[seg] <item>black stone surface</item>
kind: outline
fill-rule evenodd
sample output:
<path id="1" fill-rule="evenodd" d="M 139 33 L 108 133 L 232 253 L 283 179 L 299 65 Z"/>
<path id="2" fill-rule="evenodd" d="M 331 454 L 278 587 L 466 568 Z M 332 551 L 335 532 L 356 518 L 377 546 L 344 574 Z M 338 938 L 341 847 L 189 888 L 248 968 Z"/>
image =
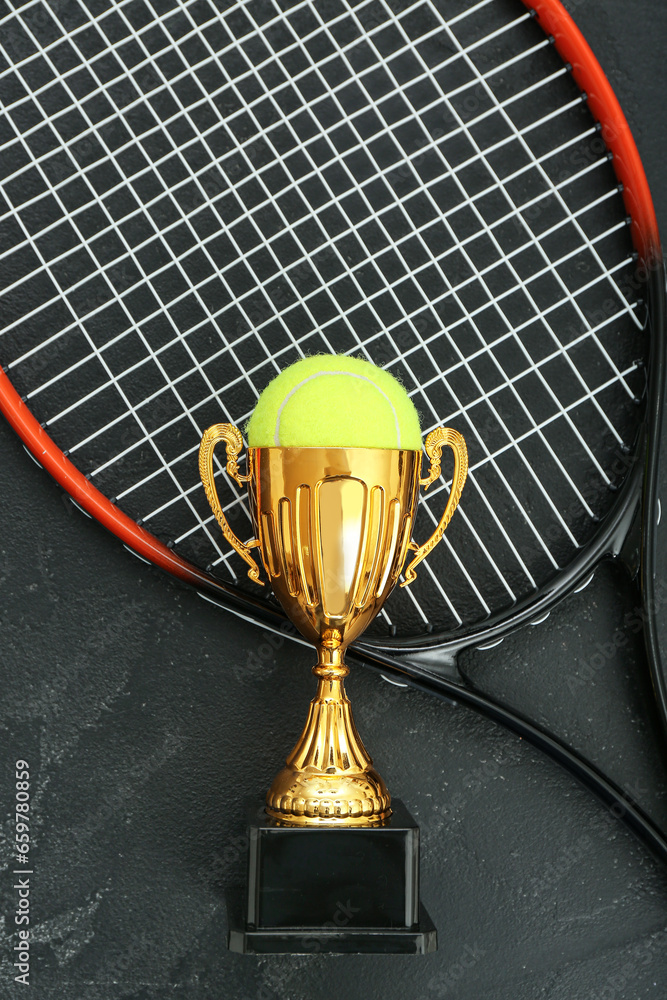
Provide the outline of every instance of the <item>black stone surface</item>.
<path id="1" fill-rule="evenodd" d="M 439 951 L 422 959 L 404 956 L 243 956 L 227 952 L 225 891 L 242 881 L 246 845 L 244 801 L 264 790 L 296 738 L 311 691 L 308 654 L 286 643 L 279 647 L 128 555 L 112 537 L 78 513 L 28 457 L 11 432 L 0 424 L 0 558 L 2 677 L 0 796 L 3 806 L 0 889 L 0 997 L 16 997 L 10 920 L 16 907 L 10 835 L 14 761 L 21 756 L 31 762 L 34 873 L 31 877 L 31 996 L 43 1000 L 326 1000 L 334 993 L 341 998 L 496 1000 L 664 1000 L 667 990 L 667 877 L 630 835 L 562 771 L 521 741 L 472 713 L 387 684 L 371 670 L 354 667 L 347 686 L 360 730 L 392 792 L 401 796 L 421 826 L 422 891 L 441 936 Z M 565 601 L 547 621 L 465 661 L 474 679 L 561 734 L 608 771 L 667 828 L 666 772 L 641 648 L 631 645 L 606 658 L 604 669 L 589 673 L 589 659 L 637 600 L 620 568 L 607 564 L 584 592 Z M 667 7 L 652 0 L 582 0 L 568 4 L 616 87 L 643 156 L 663 233 L 667 233 L 664 41 L 667 37 Z M 663 482 L 663 554 L 667 491 Z"/>

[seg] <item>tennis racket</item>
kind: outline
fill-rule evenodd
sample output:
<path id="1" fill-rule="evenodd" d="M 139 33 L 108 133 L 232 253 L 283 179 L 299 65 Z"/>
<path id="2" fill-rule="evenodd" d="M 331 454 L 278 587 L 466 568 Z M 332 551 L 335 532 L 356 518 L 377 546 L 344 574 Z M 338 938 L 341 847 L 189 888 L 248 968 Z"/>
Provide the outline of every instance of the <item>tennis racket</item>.
<path id="1" fill-rule="evenodd" d="M 496 644 L 521 624 L 540 621 L 561 597 L 586 585 L 602 555 L 618 552 L 644 491 L 643 588 L 647 645 L 663 720 L 667 699 L 653 616 L 658 423 L 664 382 L 664 279 L 656 219 L 641 162 L 620 106 L 584 39 L 558 0 L 450 0 L 443 2 L 133 0 L 96 4 L 70 0 L 10 0 L 1 24 L 3 329 L 0 338 L 0 406 L 34 458 L 60 483 L 79 507 L 114 532 L 131 551 L 198 589 L 202 595 L 263 628 L 286 630 L 276 601 L 256 592 L 216 527 L 197 474 L 197 453 L 203 429 L 219 421 L 245 425 L 259 394 L 279 370 L 301 357 L 324 351 L 362 356 L 398 375 L 421 413 L 423 431 L 450 425 L 465 435 L 470 456 L 469 483 L 453 524 L 411 588 L 398 589 L 355 650 L 364 660 L 442 697 L 454 697 L 514 728 L 566 764 L 667 859 L 663 836 L 619 788 L 552 736 L 467 684 L 455 667 L 459 650 Z M 215 483 L 229 523 L 240 538 L 253 534 L 246 498 L 218 464 Z M 449 485 L 442 479 L 422 502 L 415 537 L 432 532 Z"/>

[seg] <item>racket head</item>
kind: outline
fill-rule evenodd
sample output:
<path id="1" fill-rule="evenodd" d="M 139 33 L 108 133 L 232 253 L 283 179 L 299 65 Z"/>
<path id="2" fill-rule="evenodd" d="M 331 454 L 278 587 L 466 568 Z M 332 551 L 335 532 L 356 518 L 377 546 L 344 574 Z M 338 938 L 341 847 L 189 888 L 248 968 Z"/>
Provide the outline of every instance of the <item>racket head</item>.
<path id="1" fill-rule="evenodd" d="M 430 427 L 445 421 L 468 436 L 474 474 L 459 519 L 448 530 L 441 563 L 431 562 L 416 593 L 393 594 L 387 616 L 365 637 L 371 647 L 406 651 L 493 641 L 503 631 L 538 615 L 582 580 L 622 530 L 640 490 L 647 297 L 661 300 L 659 240 L 648 187 L 627 123 L 598 63 L 560 3 L 488 2 L 442 6 L 394 9 L 382 4 L 309 10 L 307 5 L 227 7 L 222 13 L 202 2 L 158 13 L 146 2 L 140 22 L 103 15 L 76 22 L 19 8 L 10 25 L 13 68 L 7 69 L 12 130 L 9 221 L 20 223 L 5 301 L 20 317 L 1 338 L 0 404 L 29 449 L 81 507 L 117 534 L 132 551 L 253 618 L 277 624 L 278 611 L 252 590 L 221 545 L 197 479 L 196 451 L 201 430 L 223 417 L 243 424 L 257 394 L 279 367 L 316 350 L 356 351 L 400 374 Z M 219 470 L 219 490 L 238 535 L 251 526 L 244 498 Z M 416 532 L 426 534 L 447 494 L 444 482 L 422 511 Z M 41 136 L 47 106 L 58 92 L 62 136 Z M 659 397 L 662 379 L 652 330 L 651 399 Z M 548 92 L 555 110 L 535 119 L 535 104 Z M 54 335 L 43 333 L 64 303 L 68 311 Z M 602 449 L 591 456 L 586 421 L 601 421 L 592 434 Z M 574 380 L 582 390 L 580 413 L 568 387 Z M 510 153 L 511 167 L 499 182 L 499 162 Z M 612 289 L 606 313 L 597 285 Z M 496 292 L 493 282 L 503 271 L 511 276 Z M 544 480 L 532 474 L 548 455 Z M 102 370 L 89 381 L 80 378 L 91 366 Z M 227 76 L 211 87 L 219 62 Z M 191 402 L 183 387 L 198 380 Z M 522 396 L 520 381 L 538 383 Z M 508 305 L 519 290 L 516 316 Z"/>

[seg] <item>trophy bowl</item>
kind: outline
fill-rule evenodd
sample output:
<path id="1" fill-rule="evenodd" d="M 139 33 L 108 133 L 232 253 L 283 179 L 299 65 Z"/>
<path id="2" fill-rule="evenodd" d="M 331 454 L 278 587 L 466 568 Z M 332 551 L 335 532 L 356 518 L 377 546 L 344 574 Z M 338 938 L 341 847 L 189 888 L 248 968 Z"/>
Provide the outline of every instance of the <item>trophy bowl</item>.
<path id="1" fill-rule="evenodd" d="M 203 435 L 199 455 L 200 473 L 208 501 L 227 541 L 248 564 L 248 577 L 262 585 L 252 549 L 258 549 L 268 581 L 288 617 L 317 650 L 317 664 L 311 669 L 319 681 L 303 732 L 266 795 L 266 811 L 273 820 L 292 826 L 342 825 L 347 827 L 382 825 L 391 814 L 391 797 L 357 731 L 343 683 L 349 671 L 344 659 L 346 647 L 365 631 L 398 582 L 408 555 L 412 554 L 401 587 L 415 580 L 415 567 L 439 542 L 458 503 L 467 473 L 467 450 L 461 434 L 447 427 L 430 432 L 424 446 L 431 463 L 428 476 L 420 479 L 421 451 L 383 448 L 267 447 L 247 449 L 247 474 L 240 474 L 237 461 L 244 442 L 236 426 L 223 422 L 210 427 Z M 214 485 L 213 456 L 216 445 L 223 440 L 226 446 L 226 470 L 240 484 L 247 483 L 256 538 L 244 544 L 231 532 Z M 449 498 L 438 527 L 429 540 L 421 547 L 411 540 L 420 484 L 426 488 L 440 476 L 442 449 L 446 444 L 454 453 L 454 473 Z"/>

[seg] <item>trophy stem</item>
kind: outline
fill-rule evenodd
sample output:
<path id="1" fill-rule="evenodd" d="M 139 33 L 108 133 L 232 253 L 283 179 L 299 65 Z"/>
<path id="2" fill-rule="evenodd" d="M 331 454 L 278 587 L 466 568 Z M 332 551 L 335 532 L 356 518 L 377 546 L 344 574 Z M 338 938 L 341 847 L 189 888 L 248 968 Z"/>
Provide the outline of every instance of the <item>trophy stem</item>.
<path id="1" fill-rule="evenodd" d="M 288 825 L 306 826 L 329 825 L 359 826 L 380 825 L 391 815 L 390 796 L 383 780 L 372 766 L 372 759 L 364 747 L 353 720 L 350 702 L 346 695 L 343 682 L 349 671 L 343 660 L 342 650 L 327 650 L 320 648 L 320 661 L 312 670 L 319 680 L 316 694 L 309 707 L 309 713 L 303 732 L 286 761 L 286 766 L 277 776 L 267 794 L 266 813 Z"/>

